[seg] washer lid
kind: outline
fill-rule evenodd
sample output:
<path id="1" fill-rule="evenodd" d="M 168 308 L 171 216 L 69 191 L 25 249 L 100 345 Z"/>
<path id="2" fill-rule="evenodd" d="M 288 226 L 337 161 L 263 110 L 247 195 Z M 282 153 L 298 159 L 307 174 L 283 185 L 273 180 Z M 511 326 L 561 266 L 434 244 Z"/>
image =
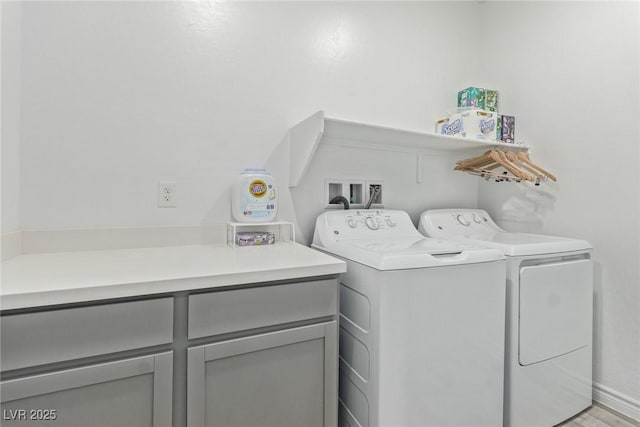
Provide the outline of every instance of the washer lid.
<path id="1" fill-rule="evenodd" d="M 495 224 L 486 211 L 478 209 L 444 209 L 426 211 L 421 215 L 419 229 L 422 234 L 432 237 L 450 239 L 493 248 L 499 250 L 508 256 L 517 256 L 536 255 L 567 252 L 588 250 L 593 247 L 586 241 L 566 238 L 525 233 L 509 232 L 503 230 Z"/>
<path id="2" fill-rule="evenodd" d="M 476 239 L 469 239 L 469 241 L 499 250 L 508 256 L 515 256 L 536 255 L 587 250 L 591 249 L 591 245 L 587 241 L 572 239 L 524 233 L 520 233 L 500 231 L 486 238 Z"/>
<path id="3" fill-rule="evenodd" d="M 504 259 L 500 252 L 463 243 L 427 238 L 418 233 L 407 214 L 402 211 L 378 210 L 336 211 L 323 213 L 318 217 L 312 247 L 364 264 L 379 270 L 392 270 L 433 267 L 494 261 Z"/>
<path id="4" fill-rule="evenodd" d="M 424 268 L 495 261 L 504 259 L 503 255 L 498 251 L 490 249 L 479 249 L 468 245 L 447 241 L 422 237 L 417 239 L 400 239 L 368 240 L 341 242 L 325 247 L 313 244 L 312 247 L 323 250 L 342 257 L 381 270 L 392 270 Z"/>

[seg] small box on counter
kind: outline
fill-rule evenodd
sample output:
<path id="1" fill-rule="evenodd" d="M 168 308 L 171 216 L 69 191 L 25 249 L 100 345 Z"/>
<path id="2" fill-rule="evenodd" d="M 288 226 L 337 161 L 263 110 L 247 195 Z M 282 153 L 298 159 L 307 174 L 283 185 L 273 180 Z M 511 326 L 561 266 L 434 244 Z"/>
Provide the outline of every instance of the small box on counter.
<path id="1" fill-rule="evenodd" d="M 275 244 L 275 237 L 274 233 L 264 232 L 238 232 L 236 235 L 236 244 L 239 246 L 247 246 L 266 245 Z"/>
<path id="2" fill-rule="evenodd" d="M 473 107 L 490 111 L 497 112 L 498 106 L 498 92 L 495 90 L 473 87 L 469 87 L 458 92 L 458 107 Z"/>
<path id="3" fill-rule="evenodd" d="M 496 141 L 497 113 L 491 111 L 475 109 L 471 109 L 461 113 L 462 119 L 462 136 L 470 138 L 492 141 Z"/>
<path id="4" fill-rule="evenodd" d="M 509 143 L 515 143 L 515 116 L 501 115 L 501 127 L 502 125 L 501 131 L 500 140 Z"/>
<path id="5" fill-rule="evenodd" d="M 435 132 L 438 134 L 452 136 L 458 136 L 462 135 L 462 118 L 460 113 L 455 113 L 447 117 L 440 119 L 436 122 L 436 127 Z"/>

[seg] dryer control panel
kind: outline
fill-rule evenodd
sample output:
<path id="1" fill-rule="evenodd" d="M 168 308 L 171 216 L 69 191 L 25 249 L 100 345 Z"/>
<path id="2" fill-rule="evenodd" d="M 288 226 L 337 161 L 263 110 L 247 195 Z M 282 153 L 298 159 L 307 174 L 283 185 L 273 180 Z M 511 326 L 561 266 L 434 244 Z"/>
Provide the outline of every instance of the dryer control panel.
<path id="1" fill-rule="evenodd" d="M 419 229 L 421 233 L 429 236 L 442 238 L 447 237 L 458 237 L 476 239 L 482 240 L 503 231 L 495 223 L 491 218 L 486 211 L 479 209 L 441 209 L 439 210 L 430 210 L 423 213 L 420 219 Z"/>
<path id="2" fill-rule="evenodd" d="M 517 232 L 509 232 L 502 229 L 493 221 L 486 211 L 479 209 L 441 209 L 437 210 L 429 210 L 421 214 L 419 230 L 423 235 L 435 238 L 456 240 L 498 249 L 508 256 L 524 256 L 565 252 L 590 250 L 591 246 L 587 241 L 554 236 L 549 236 Z"/>

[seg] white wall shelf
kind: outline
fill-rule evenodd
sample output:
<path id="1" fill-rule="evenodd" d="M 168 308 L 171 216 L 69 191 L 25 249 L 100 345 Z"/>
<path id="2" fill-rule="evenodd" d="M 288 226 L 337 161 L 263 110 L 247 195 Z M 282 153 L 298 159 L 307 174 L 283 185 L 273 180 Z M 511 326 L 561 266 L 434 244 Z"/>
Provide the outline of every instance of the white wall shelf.
<path id="1" fill-rule="evenodd" d="M 480 140 L 469 138 L 442 135 L 432 132 L 408 130 L 332 118 L 325 118 L 324 134 L 322 140 L 324 142 L 330 139 L 330 143 L 367 148 L 394 149 L 404 149 L 424 151 L 460 151 L 478 148 L 506 148 L 516 150 L 528 150 L 527 146 L 523 143 L 514 144 L 501 142 Z"/>
<path id="2" fill-rule="evenodd" d="M 302 178 L 319 144 L 322 143 L 367 149 L 413 152 L 420 154 L 434 152 L 461 152 L 494 148 L 521 151 L 528 151 L 528 146 L 523 143 L 507 143 L 441 135 L 432 132 L 409 130 L 325 117 L 323 111 L 319 111 L 290 129 L 285 138 L 288 147 L 289 179 L 289 187 L 296 187 Z"/>
<path id="3" fill-rule="evenodd" d="M 455 157 L 463 158 L 481 154 L 488 149 L 495 148 L 509 150 L 526 151 L 530 148 L 524 143 L 512 144 L 438 135 L 434 132 L 402 129 L 352 121 L 325 117 L 324 111 L 318 111 L 289 129 L 282 140 L 265 163 L 265 167 L 270 171 L 280 184 L 278 200 L 278 217 L 292 222 L 298 231 L 299 242 L 309 244 L 311 236 L 306 234 L 297 216 L 291 189 L 297 187 L 302 181 L 320 144 L 356 149 L 408 153 L 415 156 L 415 181 L 419 184 L 424 181 L 424 160 L 431 156 L 444 156 L 449 163 Z M 375 204 L 371 207 L 380 207 Z"/>

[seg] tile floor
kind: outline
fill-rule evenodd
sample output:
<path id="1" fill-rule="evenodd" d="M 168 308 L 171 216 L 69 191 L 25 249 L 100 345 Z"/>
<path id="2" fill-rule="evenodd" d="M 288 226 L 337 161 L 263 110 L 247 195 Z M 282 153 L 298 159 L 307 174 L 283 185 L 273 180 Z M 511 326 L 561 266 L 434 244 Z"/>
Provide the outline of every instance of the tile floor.
<path id="1" fill-rule="evenodd" d="M 640 422 L 632 420 L 609 409 L 598 404 L 594 404 L 592 407 L 584 411 L 556 427 L 640 427 Z"/>

